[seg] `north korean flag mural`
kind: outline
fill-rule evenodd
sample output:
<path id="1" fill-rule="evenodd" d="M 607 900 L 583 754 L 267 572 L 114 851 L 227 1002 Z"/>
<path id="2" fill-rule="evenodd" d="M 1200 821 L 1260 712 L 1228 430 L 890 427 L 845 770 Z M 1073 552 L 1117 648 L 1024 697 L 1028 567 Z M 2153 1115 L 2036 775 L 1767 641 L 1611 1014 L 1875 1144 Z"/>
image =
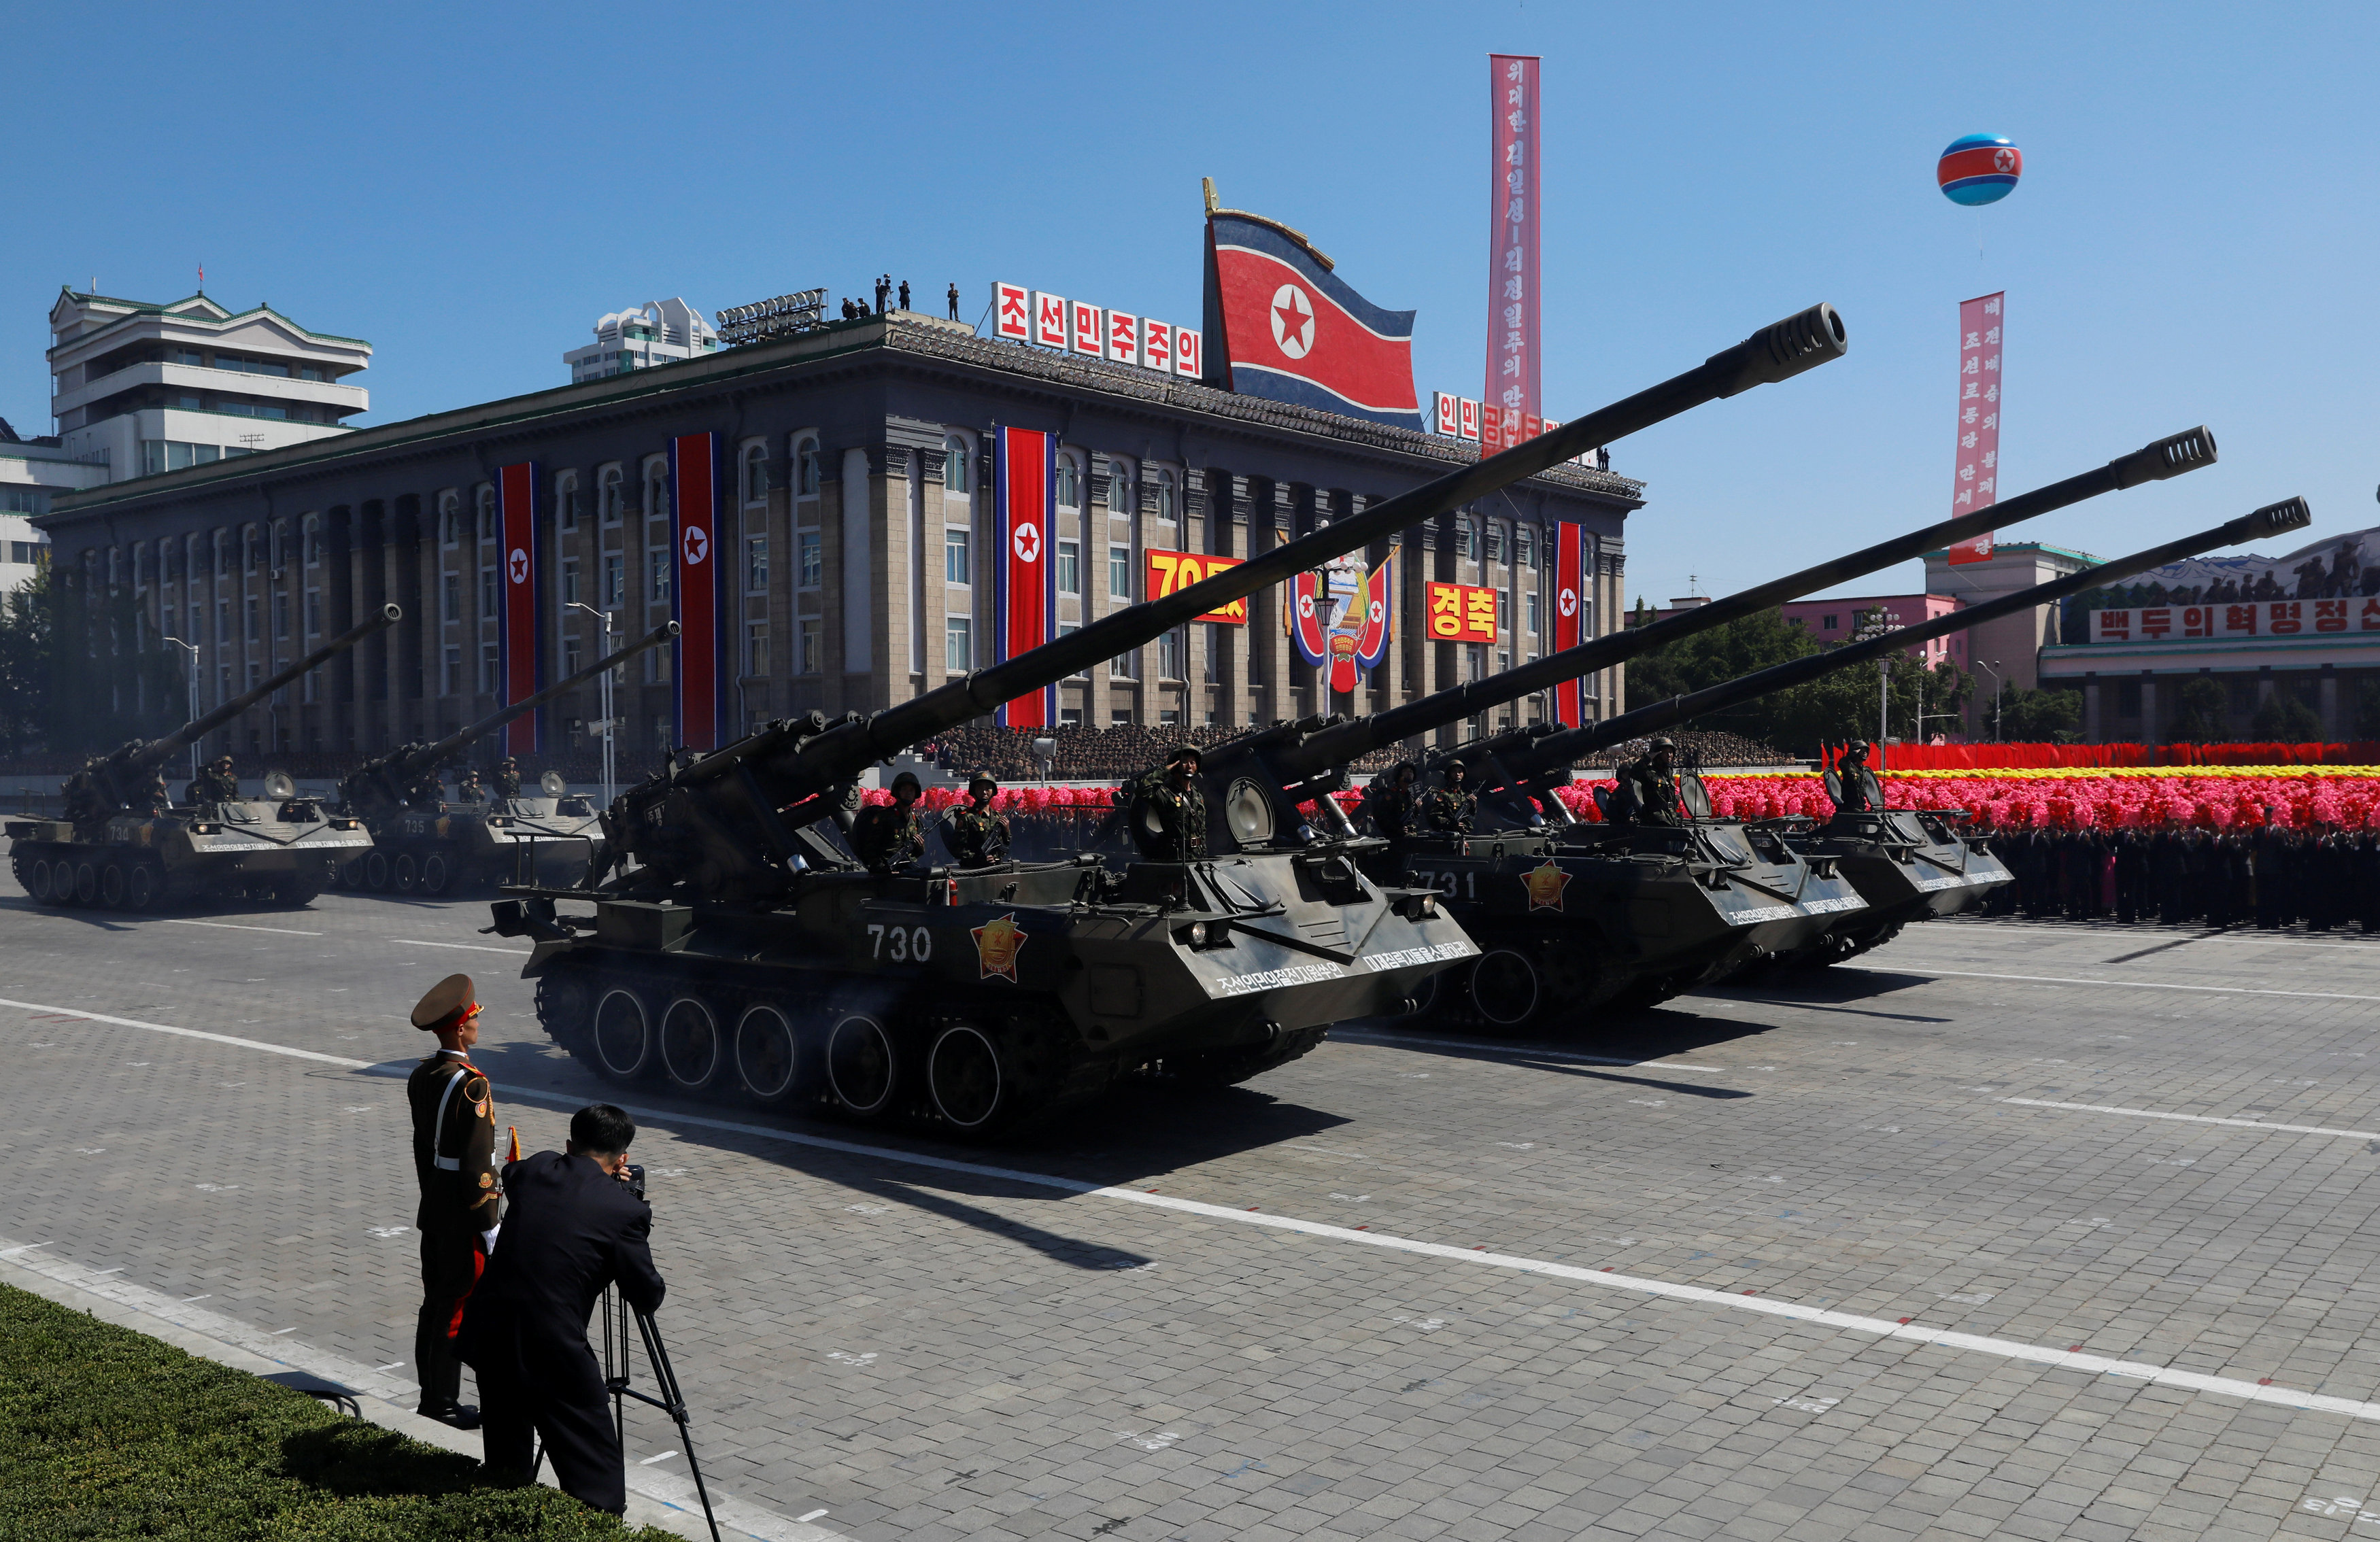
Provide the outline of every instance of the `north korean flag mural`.
<path id="1" fill-rule="evenodd" d="M 1414 312 L 1385 310 L 1364 298 L 1333 273 L 1330 261 L 1289 227 L 1256 215 L 1214 207 L 1208 207 L 1205 334 L 1213 347 L 1208 362 L 1207 382 L 1236 392 L 1415 430 L 1425 427 L 1413 379 L 1411 350 Z"/>
<path id="2" fill-rule="evenodd" d="M 673 533 L 675 545 L 674 614 L 682 631 L 674 643 L 673 680 L 677 745 L 701 750 L 718 748 L 722 742 L 724 721 L 721 699 L 725 677 L 719 662 L 727 639 L 721 633 L 722 563 L 718 549 L 718 434 L 703 433 L 675 437 L 671 443 L 671 481 L 674 496 Z"/>
<path id="3" fill-rule="evenodd" d="M 1574 522 L 1558 521 L 1555 544 L 1553 650 L 1559 652 L 1577 646 L 1589 639 L 1591 595 L 1588 544 L 1583 528 Z M 1554 688 L 1556 720 L 1564 725 L 1576 725 L 1584 722 L 1585 680 L 1567 680 Z"/>
<path id="4" fill-rule="evenodd" d="M 544 684 L 543 637 L 546 630 L 535 504 L 540 480 L 536 463 L 520 463 L 501 467 L 497 475 L 504 585 L 500 631 L 500 660 L 505 704 L 534 695 Z M 503 748 L 515 756 L 540 749 L 543 708 L 513 720 L 504 730 Z"/>
<path id="5" fill-rule="evenodd" d="M 1367 575 L 1358 556 L 1345 555 L 1331 560 L 1321 570 L 1300 573 L 1291 582 L 1285 622 L 1303 661 L 1328 669 L 1330 691 L 1352 694 L 1359 681 L 1358 670 L 1376 668 L 1386 657 L 1392 626 L 1394 552 Z"/>
<path id="6" fill-rule="evenodd" d="M 1055 434 L 1005 427 L 996 432 L 994 535 L 998 544 L 995 564 L 996 609 L 993 628 L 997 662 L 1004 662 L 1053 639 L 1057 636 L 1056 592 L 1051 577 L 1049 534 L 1054 524 Z M 1047 727 L 1057 722 L 1057 686 L 1052 684 L 1008 702 L 997 710 L 997 721 L 1008 727 Z"/>

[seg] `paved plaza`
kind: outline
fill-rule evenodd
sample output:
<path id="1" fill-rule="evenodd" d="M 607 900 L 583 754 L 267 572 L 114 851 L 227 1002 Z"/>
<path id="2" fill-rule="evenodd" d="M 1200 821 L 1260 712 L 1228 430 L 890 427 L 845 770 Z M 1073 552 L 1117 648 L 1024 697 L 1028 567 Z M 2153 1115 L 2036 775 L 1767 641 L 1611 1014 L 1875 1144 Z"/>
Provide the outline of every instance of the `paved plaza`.
<path id="1" fill-rule="evenodd" d="M 0 877 L 0 1279 L 31 1272 L 335 1370 L 405 1401 L 418 1289 L 403 1072 L 428 1046 L 405 1014 L 440 974 L 469 969 L 489 1006 L 479 1059 L 528 1146 L 559 1146 L 569 1109 L 601 1095 L 638 1109 L 669 1299 L 659 1317 L 692 1404 L 704 1470 L 757 1533 L 906 1542 L 1013 1538 L 2170 1537 L 2380 1535 L 2380 1360 L 2374 1356 L 2380 938 L 1961 921 L 1924 926 L 1850 966 L 1688 997 L 1597 1036 L 1491 1045 L 1388 1023 L 1342 1031 L 1303 1062 L 1223 1094 L 1137 1087 L 1050 1137 L 995 1151 L 609 1087 L 546 1046 L 511 941 L 481 934 L 486 905 L 327 894 L 308 910 L 134 918 L 37 908 Z M 629 1415 L 629 1471 L 656 1492 L 684 1467 L 676 1432 L 649 1410 Z"/>

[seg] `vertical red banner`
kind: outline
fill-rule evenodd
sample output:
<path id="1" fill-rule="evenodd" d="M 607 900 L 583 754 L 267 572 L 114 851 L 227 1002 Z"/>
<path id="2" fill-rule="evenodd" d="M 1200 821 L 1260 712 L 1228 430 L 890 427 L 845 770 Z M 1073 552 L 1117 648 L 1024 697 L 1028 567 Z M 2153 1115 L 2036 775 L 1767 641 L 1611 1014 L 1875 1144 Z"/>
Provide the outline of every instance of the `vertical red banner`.
<path id="1" fill-rule="evenodd" d="M 1490 261 L 1485 401 L 1492 414 L 1502 413 L 1496 438 L 1483 443 L 1483 451 L 1519 443 L 1524 418 L 1542 415 L 1539 299 L 1538 56 L 1491 55 L 1491 180 Z"/>
<path id="2" fill-rule="evenodd" d="M 1056 595 L 1050 574 L 1050 535 L 1054 518 L 1055 434 L 1005 427 L 997 431 L 994 526 L 999 555 L 995 563 L 996 613 L 993 622 L 996 662 L 1005 662 L 1053 639 L 1056 635 Z M 1049 685 L 1002 705 L 997 721 L 1009 727 L 1047 727 L 1056 722 L 1056 686 Z"/>
<path id="3" fill-rule="evenodd" d="M 1962 301 L 1960 308 L 1960 380 L 1953 513 L 1971 513 L 1997 503 L 2002 369 L 2004 291 Z M 1948 560 L 1952 565 L 1989 561 L 1994 553 L 1994 535 L 1988 532 L 1949 548 Z"/>
<path id="4" fill-rule="evenodd" d="M 699 750 L 719 748 L 722 725 L 720 654 L 730 640 L 721 634 L 721 556 L 718 540 L 717 434 L 709 432 L 674 437 L 671 447 L 674 563 L 674 617 L 682 628 L 674 648 L 673 686 L 677 745 Z"/>
<path id="5" fill-rule="evenodd" d="M 535 462 L 501 467 L 497 478 L 504 602 L 501 611 L 500 643 L 503 702 L 507 705 L 533 695 L 543 686 L 542 653 L 544 625 L 535 502 L 540 480 Z M 540 731 L 544 713 L 541 710 L 524 714 L 505 726 L 502 744 L 506 754 L 532 753 L 541 747 Z"/>
<path id="6" fill-rule="evenodd" d="M 1571 521 L 1558 521 L 1554 566 L 1555 583 L 1552 650 L 1559 652 L 1577 646 L 1586 639 L 1582 629 L 1591 594 L 1585 582 L 1585 542 L 1582 527 Z M 1563 725 L 1576 725 L 1583 722 L 1584 681 L 1566 681 L 1555 688 L 1555 717 Z"/>

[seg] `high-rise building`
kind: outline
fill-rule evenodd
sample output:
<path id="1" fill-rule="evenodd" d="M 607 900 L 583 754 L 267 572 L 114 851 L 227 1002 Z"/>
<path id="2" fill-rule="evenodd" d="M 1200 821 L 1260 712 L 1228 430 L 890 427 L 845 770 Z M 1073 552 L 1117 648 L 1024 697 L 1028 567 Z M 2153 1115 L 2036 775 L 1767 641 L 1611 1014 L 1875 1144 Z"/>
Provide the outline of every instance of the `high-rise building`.
<path id="1" fill-rule="evenodd" d="M 63 289 L 50 313 L 53 409 L 64 459 L 101 469 L 97 481 L 117 481 L 344 434 L 346 419 L 369 409 L 367 391 L 341 382 L 369 366 L 372 347 L 361 340 L 312 333 L 263 305 L 235 315 L 201 293 L 164 305 L 116 298 Z"/>
<path id="2" fill-rule="evenodd" d="M 719 348 L 718 334 L 680 297 L 662 301 L 647 301 L 642 307 L 604 315 L 594 326 L 595 343 L 566 352 L 564 358 L 575 383 L 706 355 Z"/>

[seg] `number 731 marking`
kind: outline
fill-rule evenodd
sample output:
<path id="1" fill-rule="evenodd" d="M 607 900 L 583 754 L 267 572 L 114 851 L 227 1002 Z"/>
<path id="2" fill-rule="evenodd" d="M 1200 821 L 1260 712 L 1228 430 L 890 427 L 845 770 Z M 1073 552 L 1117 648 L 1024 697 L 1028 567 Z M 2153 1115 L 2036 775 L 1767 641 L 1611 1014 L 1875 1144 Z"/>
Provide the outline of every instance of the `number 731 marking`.
<path id="1" fill-rule="evenodd" d="M 924 927 L 909 928 L 871 923 L 866 929 L 871 941 L 871 959 L 896 962 L 928 962 L 931 955 L 931 932 Z"/>

